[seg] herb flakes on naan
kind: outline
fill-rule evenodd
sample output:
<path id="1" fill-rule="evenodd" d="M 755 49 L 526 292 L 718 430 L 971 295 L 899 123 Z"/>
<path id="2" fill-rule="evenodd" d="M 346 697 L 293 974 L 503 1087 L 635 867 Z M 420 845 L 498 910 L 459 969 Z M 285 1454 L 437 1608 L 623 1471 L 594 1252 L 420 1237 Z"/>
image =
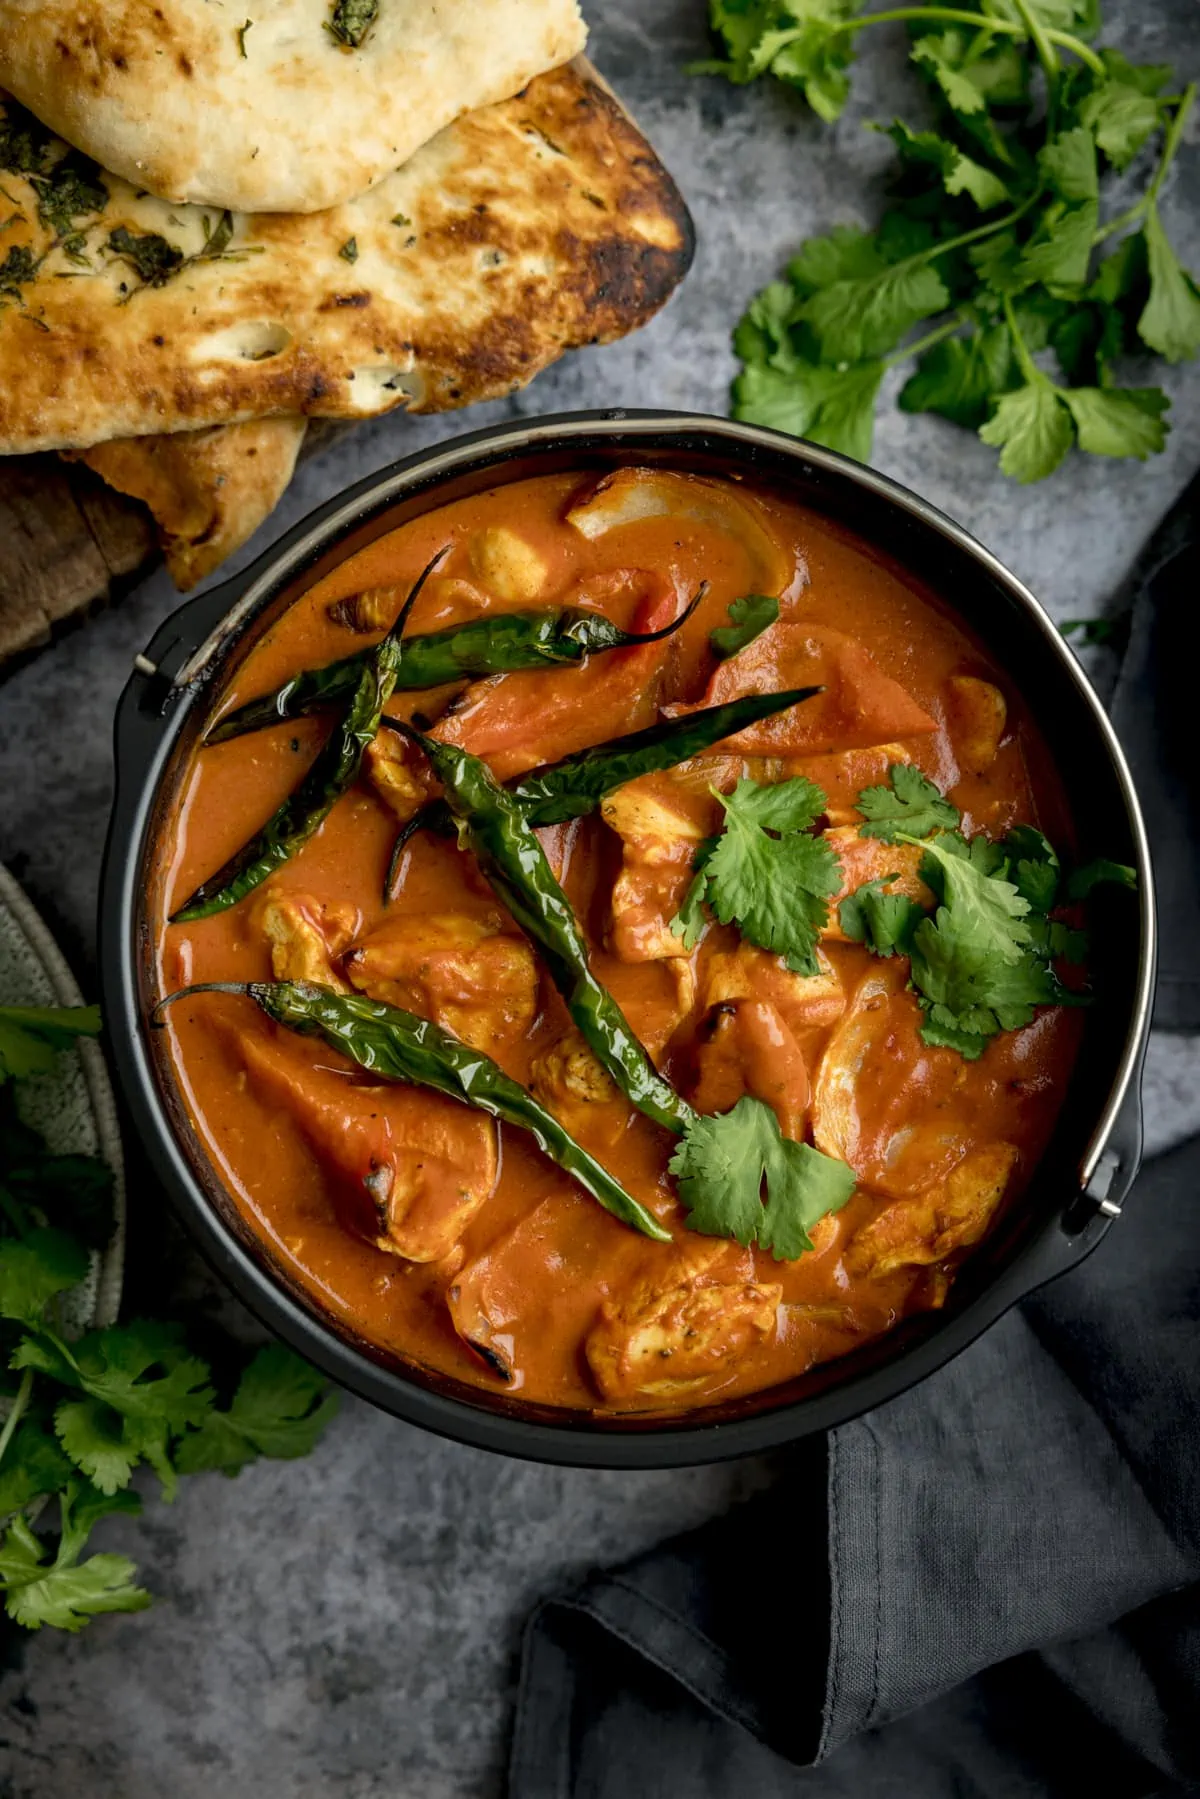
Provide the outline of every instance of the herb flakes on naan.
<path id="1" fill-rule="evenodd" d="M 582 50 L 587 34 L 575 0 L 474 0 L 458 5 L 418 0 L 246 0 L 246 10 L 200 0 L 25 0 L 0 0 L 0 85 L 100 164 L 164 198 L 244 211 L 310 212 L 343 203 L 377 182 L 464 112 L 510 98 L 534 77 L 566 62 Z"/>
<path id="2" fill-rule="evenodd" d="M 539 77 L 515 98 L 462 117 L 372 191 L 318 215 L 243 214 L 169 205 L 102 171 L 89 178 L 105 200 L 94 213 L 72 216 L 67 234 L 39 214 L 37 180 L 52 181 L 67 153 L 61 144 L 41 150 L 36 170 L 22 166 L 28 115 L 3 104 L 5 163 L 0 185 L 14 210 L 0 238 L 0 268 L 12 264 L 0 301 L 0 453 L 89 446 L 110 439 L 228 424 L 272 414 L 361 419 L 401 406 L 431 413 L 510 393 L 569 348 L 612 340 L 641 325 L 663 304 L 690 265 L 692 223 L 674 183 L 609 93 L 574 66 Z"/>

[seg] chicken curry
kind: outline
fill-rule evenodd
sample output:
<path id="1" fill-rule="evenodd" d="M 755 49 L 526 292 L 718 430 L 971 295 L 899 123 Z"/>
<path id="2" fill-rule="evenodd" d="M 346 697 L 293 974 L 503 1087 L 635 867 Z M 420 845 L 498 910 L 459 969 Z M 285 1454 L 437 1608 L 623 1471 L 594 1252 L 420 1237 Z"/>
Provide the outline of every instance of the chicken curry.
<path id="1" fill-rule="evenodd" d="M 444 504 L 359 550 L 301 594 L 239 664 L 177 788 L 157 939 L 162 993 L 190 989 L 161 1014 L 179 1087 L 204 1150 L 276 1266 L 345 1330 L 399 1361 L 542 1405 L 602 1412 L 679 1412 L 779 1384 L 944 1301 L 957 1266 L 1028 1179 L 1054 1125 L 1082 1027 L 1078 894 L 1064 866 L 1068 830 L 1056 774 L 1013 685 L 942 605 L 840 528 L 787 499 L 722 480 L 636 468 L 534 478 Z"/>

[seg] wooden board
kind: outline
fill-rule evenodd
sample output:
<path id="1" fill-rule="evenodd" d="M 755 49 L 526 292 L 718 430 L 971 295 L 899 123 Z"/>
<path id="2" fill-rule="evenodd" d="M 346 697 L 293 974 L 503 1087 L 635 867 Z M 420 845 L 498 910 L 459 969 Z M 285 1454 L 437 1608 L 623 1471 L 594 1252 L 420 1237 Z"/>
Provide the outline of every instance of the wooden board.
<path id="1" fill-rule="evenodd" d="M 63 463 L 56 455 L 0 459 L 0 669 L 49 642 L 55 631 L 110 599 L 152 561 L 156 553 L 155 527 L 144 506 L 111 490 L 85 467 Z"/>

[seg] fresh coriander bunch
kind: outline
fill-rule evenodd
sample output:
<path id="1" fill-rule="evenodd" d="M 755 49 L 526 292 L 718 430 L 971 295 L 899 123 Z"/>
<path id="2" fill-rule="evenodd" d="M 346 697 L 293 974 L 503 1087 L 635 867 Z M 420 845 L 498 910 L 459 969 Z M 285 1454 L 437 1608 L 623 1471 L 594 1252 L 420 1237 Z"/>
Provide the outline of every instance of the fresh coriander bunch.
<path id="1" fill-rule="evenodd" d="M 64 1301 L 89 1272 L 93 1253 L 108 1245 L 114 1226 L 111 1171 L 97 1157 L 54 1154 L 16 1110 L 15 1083 L 48 1070 L 57 1052 L 101 1028 L 98 1008 L 0 1008 L 0 1368 L 0 1490 L 0 1590 L 8 1616 L 28 1629 L 47 1625 L 74 1631 L 102 1612 L 139 1610 L 152 1603 L 128 1557 L 107 1553 L 83 1554 L 93 1526 L 108 1513 L 137 1513 L 142 1502 L 129 1483 L 142 1463 L 158 1475 L 164 1499 L 174 1498 L 179 1475 L 215 1469 L 231 1475 L 258 1456 L 298 1457 L 313 1449 L 335 1405 L 316 1370 L 279 1344 L 260 1349 L 224 1382 L 216 1380 L 208 1362 L 190 1352 L 179 1324 L 139 1320 L 73 1336 L 64 1323 Z M 44 1517 L 54 1520 L 49 1533 L 35 1527 Z"/>
<path id="2" fill-rule="evenodd" d="M 865 14 L 856 0 L 710 0 L 711 21 L 729 56 L 694 67 L 744 84 L 767 72 L 798 88 L 823 120 L 836 120 L 849 94 L 849 69 L 861 30 L 900 20 L 909 26 L 912 61 L 929 86 L 931 121 L 885 127 L 898 152 L 891 203 L 875 231 L 841 226 L 804 244 L 785 276 L 759 292 L 733 335 L 743 367 L 733 386 L 734 416 L 794 433 L 866 461 L 871 455 L 876 401 L 887 370 L 916 359 L 898 402 L 908 412 L 932 411 L 970 429 L 999 450 L 1002 472 L 1026 483 L 1052 474 L 1073 446 L 1094 454 L 1142 459 L 1165 446 L 1168 400 L 1160 388 L 1119 385 L 1121 358 L 1152 352 L 1173 363 L 1191 358 L 1200 344 L 1200 292 L 1169 244 L 1158 203 L 1194 101 L 1195 86 L 1173 94 L 1169 66 L 1132 65 L 1115 49 L 1092 46 L 1100 24 L 1099 0 L 966 0 L 962 6 L 905 6 Z M 1136 161 L 1147 170 L 1140 196 L 1103 220 L 1105 180 Z"/>

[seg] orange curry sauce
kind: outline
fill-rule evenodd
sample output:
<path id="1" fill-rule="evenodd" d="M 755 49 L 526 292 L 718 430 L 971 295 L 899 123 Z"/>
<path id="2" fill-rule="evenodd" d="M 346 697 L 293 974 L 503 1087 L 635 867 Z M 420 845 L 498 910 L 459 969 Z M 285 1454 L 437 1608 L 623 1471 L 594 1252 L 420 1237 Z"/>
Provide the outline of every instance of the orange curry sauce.
<path id="1" fill-rule="evenodd" d="M 852 1201 L 816 1228 L 814 1251 L 791 1263 L 688 1231 L 666 1167 L 675 1141 L 620 1098 L 573 1033 L 563 1004 L 469 856 L 449 841 L 418 833 L 405 856 L 399 896 L 385 909 L 380 890 L 398 825 L 430 787 L 420 754 L 382 731 L 360 779 L 298 856 L 231 911 L 158 931 L 162 992 L 198 980 L 327 979 L 437 1019 L 532 1088 L 595 1155 L 673 1231 L 673 1244 L 656 1244 L 611 1217 L 521 1134 L 428 1091 L 376 1083 L 316 1041 L 275 1027 L 246 999 L 198 996 L 167 1013 L 174 1067 L 202 1143 L 276 1263 L 346 1327 L 384 1352 L 495 1391 L 563 1408 L 677 1411 L 780 1383 L 943 1300 L 955 1265 L 1030 1174 L 1055 1121 L 1076 1049 L 1078 1012 L 1044 1008 L 1028 1028 L 995 1038 L 977 1063 L 922 1044 L 904 959 L 879 960 L 839 935 L 835 904 L 817 978 L 807 979 L 714 923 L 690 958 L 667 926 L 687 887 L 694 848 L 719 817 L 709 786 L 806 774 L 822 787 L 848 886 L 891 873 L 919 895 L 914 852 L 858 837 L 854 797 L 900 760 L 919 764 L 961 808 L 968 833 L 1033 822 L 1061 841 L 1068 827 L 1049 758 L 1011 685 L 937 603 L 843 531 L 797 505 L 713 480 L 625 471 L 610 478 L 546 476 L 480 493 L 409 522 L 352 556 L 300 597 L 235 672 L 222 711 L 377 639 L 438 546 L 454 548 L 418 601 L 409 629 L 423 633 L 494 610 L 568 603 L 593 606 L 639 630 L 675 617 L 703 580 L 710 589 L 694 618 L 668 642 L 456 688 L 396 696 L 389 707 L 484 756 L 500 778 L 655 722 L 670 709 L 820 681 L 825 694 L 676 770 L 619 789 L 596 815 L 541 834 L 593 947 L 593 964 L 660 1067 L 702 1109 L 722 1112 L 748 1091 L 775 1107 L 782 1129 L 850 1162 L 860 1182 Z M 181 783 L 162 905 L 174 910 L 256 830 L 300 778 L 329 724 L 311 717 L 196 751 Z M 782 619 L 740 655 L 717 666 L 707 636 L 746 592 L 779 595 Z"/>

